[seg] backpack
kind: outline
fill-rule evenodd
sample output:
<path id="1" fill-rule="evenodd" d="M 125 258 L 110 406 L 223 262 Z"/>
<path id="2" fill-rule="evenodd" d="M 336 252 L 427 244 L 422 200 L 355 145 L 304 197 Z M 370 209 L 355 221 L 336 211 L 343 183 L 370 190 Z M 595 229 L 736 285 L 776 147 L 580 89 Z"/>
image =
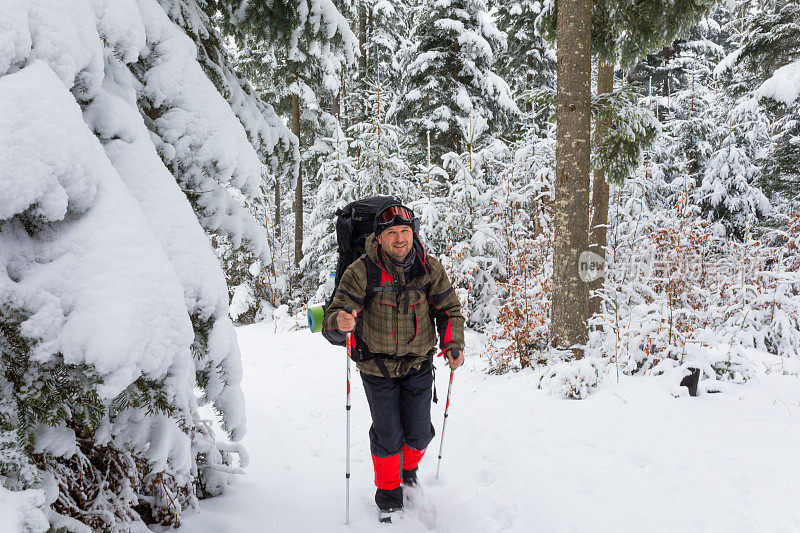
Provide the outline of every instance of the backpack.
<path id="1" fill-rule="evenodd" d="M 379 268 L 366 257 L 365 242 L 368 236 L 374 232 L 375 219 L 381 206 L 389 199 L 402 203 L 396 196 L 375 196 L 352 202 L 337 210 L 336 231 L 338 256 L 333 290 L 325 305 L 326 310 L 333 300 L 344 272 L 350 264 L 359 259 L 364 260 L 367 268 L 367 283 L 364 301 L 364 308 L 368 305 L 376 290 L 381 290 Z M 355 363 L 375 358 L 381 371 L 388 380 L 389 376 L 386 366 L 381 359 L 367 350 L 360 342 L 360 345 L 351 352 L 351 358 Z M 321 333 L 332 344 L 344 346 L 346 343 L 325 330 Z M 435 369 L 432 356 L 430 356 L 431 368 L 434 373 L 433 402 L 438 403 L 435 381 Z M 413 225 L 414 233 L 419 234 L 419 220 L 415 218 Z"/>
<path id="2" fill-rule="evenodd" d="M 334 290 L 327 303 L 326 308 L 330 304 L 344 272 L 348 266 L 365 253 L 365 242 L 368 236 L 373 233 L 375 218 L 380 207 L 389 199 L 398 199 L 392 196 L 375 196 L 373 197 L 354 201 L 337 210 L 336 231 L 338 257 L 335 277 Z"/>
<path id="3" fill-rule="evenodd" d="M 367 283 L 364 307 L 368 305 L 376 288 L 380 289 L 380 271 L 366 258 L 365 243 L 366 239 L 374 232 L 375 219 L 380 208 L 390 199 L 402 203 L 396 196 L 375 196 L 368 198 L 354 201 L 337 210 L 336 231 L 338 256 L 334 282 L 334 288 L 325 305 L 326 310 L 330 305 L 337 291 L 342 277 L 348 266 L 355 261 L 363 257 L 367 264 Z M 330 338 L 323 330 L 323 335 L 333 344 L 344 345 L 344 343 Z M 419 219 L 414 219 L 414 233 L 419 232 Z"/>

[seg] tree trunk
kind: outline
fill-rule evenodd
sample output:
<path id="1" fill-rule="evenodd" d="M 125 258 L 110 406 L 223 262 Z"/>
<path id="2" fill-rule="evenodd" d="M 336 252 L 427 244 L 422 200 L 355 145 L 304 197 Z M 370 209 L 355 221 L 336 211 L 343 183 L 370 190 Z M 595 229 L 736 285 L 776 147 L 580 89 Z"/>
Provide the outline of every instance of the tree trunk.
<path id="1" fill-rule="evenodd" d="M 363 80 L 366 75 L 367 65 L 366 43 L 367 31 L 367 7 L 366 0 L 361 0 L 359 3 L 358 16 L 358 29 L 359 49 L 361 53 L 358 61 L 359 69 L 358 80 Z"/>
<path id="2" fill-rule="evenodd" d="M 606 180 L 604 169 L 596 169 L 593 176 L 592 199 L 592 219 L 589 238 L 590 244 L 589 249 L 605 259 L 604 247 L 607 243 L 607 231 L 609 200 L 609 186 Z M 599 61 L 597 80 L 597 93 L 600 94 L 613 92 L 614 73 L 614 65 Z M 589 304 L 589 312 L 590 316 L 600 311 L 601 297 L 590 297 Z M 597 139 L 609 128 L 609 119 L 603 119 L 596 124 Z M 590 291 L 602 289 L 605 279 L 601 277 L 593 281 L 590 285 Z"/>
<path id="3" fill-rule="evenodd" d="M 303 241 L 303 202 L 302 179 L 302 166 L 298 164 L 298 170 L 296 178 L 294 205 L 295 224 L 294 257 L 295 267 L 299 267 L 301 261 L 303 257 L 302 249 Z M 298 95 L 292 95 L 292 131 L 299 140 L 300 138 L 300 112 L 299 99 Z"/>
<path id="4" fill-rule="evenodd" d="M 591 24 L 592 0 L 557 0 L 557 135 L 554 216 L 553 286 L 551 320 L 551 344 L 556 347 L 572 348 L 575 358 L 583 357 L 583 350 L 573 346 L 587 341 L 588 296 L 589 285 L 579 278 L 579 255 L 588 248 L 590 151 L 591 121 L 590 115 L 591 81 Z"/>
<path id="5" fill-rule="evenodd" d="M 340 103 L 340 99 L 342 91 L 341 86 L 335 97 L 332 98 L 330 110 L 331 113 L 339 122 L 340 118 L 340 110 L 341 112 Z"/>
<path id="6" fill-rule="evenodd" d="M 341 111 L 344 117 L 344 131 L 345 133 L 349 131 L 350 122 L 349 121 L 349 117 L 352 111 L 352 107 L 348 105 L 348 98 L 347 87 L 345 79 L 342 79 L 342 83 L 340 91 L 341 97 L 340 103 L 341 107 Z"/>
<path id="7" fill-rule="evenodd" d="M 370 5 L 368 12 L 368 20 L 367 31 L 365 41 L 366 42 L 372 38 L 373 34 L 373 11 Z M 369 56 L 367 59 L 367 65 L 371 64 Z"/>
<path id="8" fill-rule="evenodd" d="M 526 75 L 526 91 L 529 91 L 533 89 L 533 57 L 529 54 L 526 59 L 527 68 Z M 528 113 L 533 111 L 533 101 L 526 101 L 525 105 L 525 109 Z M 535 116 L 534 121 L 535 123 Z"/>
<path id="9" fill-rule="evenodd" d="M 274 231 L 276 243 L 275 246 L 278 246 L 277 241 L 281 240 L 280 239 L 281 233 L 281 205 L 280 184 L 280 180 L 278 175 L 276 173 L 275 179 L 274 190 L 275 210 Z"/>

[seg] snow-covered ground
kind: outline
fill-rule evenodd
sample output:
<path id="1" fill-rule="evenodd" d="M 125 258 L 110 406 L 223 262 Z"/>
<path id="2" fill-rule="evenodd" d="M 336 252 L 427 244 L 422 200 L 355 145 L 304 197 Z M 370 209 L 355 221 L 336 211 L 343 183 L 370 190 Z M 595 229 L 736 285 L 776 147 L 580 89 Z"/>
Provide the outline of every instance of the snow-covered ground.
<path id="1" fill-rule="evenodd" d="M 655 378 L 627 378 L 619 385 L 611 375 L 587 400 L 571 401 L 549 396 L 537 388 L 533 372 L 496 376 L 484 374 L 485 361 L 479 356 L 480 336 L 468 334 L 467 364 L 456 372 L 439 481 L 434 478 L 448 374 L 444 369 L 436 373 L 440 403 L 432 408 L 437 435 L 421 465 L 422 498 L 398 523 L 388 526 L 377 524 L 372 469 L 368 446 L 369 415 L 359 375 L 353 371 L 351 524 L 345 527 L 345 352 L 306 330 L 276 333 L 272 323 L 237 328 L 244 365 L 244 386 L 249 430 L 244 442 L 251 456 L 247 473 L 222 496 L 202 502 L 200 513 L 186 518 L 180 532 L 196 532 L 423 531 L 456 532 L 527 531 L 665 531 L 800 531 L 800 382 L 792 376 L 769 376 L 741 385 L 730 385 L 724 394 L 673 398 L 670 385 Z"/>

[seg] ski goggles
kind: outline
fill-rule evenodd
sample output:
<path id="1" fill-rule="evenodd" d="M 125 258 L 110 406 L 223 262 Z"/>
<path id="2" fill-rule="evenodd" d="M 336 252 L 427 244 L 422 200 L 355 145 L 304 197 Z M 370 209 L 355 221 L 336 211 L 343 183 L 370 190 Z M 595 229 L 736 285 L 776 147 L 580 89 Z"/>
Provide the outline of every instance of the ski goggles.
<path id="1" fill-rule="evenodd" d="M 409 224 L 413 222 L 414 218 L 413 212 L 409 209 L 400 205 L 390 206 L 378 214 L 377 219 L 378 225 L 383 226 L 389 224 L 399 218 L 401 222 L 407 223 Z"/>

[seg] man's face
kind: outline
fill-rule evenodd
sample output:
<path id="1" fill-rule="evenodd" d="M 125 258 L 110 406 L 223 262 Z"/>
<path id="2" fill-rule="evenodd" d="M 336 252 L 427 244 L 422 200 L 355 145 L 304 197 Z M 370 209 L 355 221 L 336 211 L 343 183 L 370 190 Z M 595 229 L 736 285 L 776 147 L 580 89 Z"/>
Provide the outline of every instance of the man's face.
<path id="1" fill-rule="evenodd" d="M 411 250 L 413 239 L 413 231 L 408 225 L 396 225 L 388 228 L 379 234 L 377 238 L 378 242 L 386 253 L 393 259 L 397 261 L 403 261 Z"/>

